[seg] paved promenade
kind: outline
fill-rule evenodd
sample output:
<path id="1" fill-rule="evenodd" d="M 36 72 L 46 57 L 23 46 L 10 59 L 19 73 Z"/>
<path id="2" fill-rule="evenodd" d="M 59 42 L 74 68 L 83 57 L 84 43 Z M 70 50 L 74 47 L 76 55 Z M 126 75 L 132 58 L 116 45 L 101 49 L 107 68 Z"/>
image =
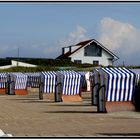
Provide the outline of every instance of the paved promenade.
<path id="1" fill-rule="evenodd" d="M 63 103 L 65 102 L 56 103 L 52 100 L 42 100 L 42 101 L 38 99 L 38 92 L 31 92 L 27 95 L 0 95 L 0 127 L 4 132 L 9 133 L 16 137 L 74 137 L 109 137 L 116 136 L 114 137 L 123 136 L 131 136 L 135 137 L 140 136 L 140 112 L 125 112 L 103 113 L 97 113 L 97 109 L 95 106 L 91 106 L 90 95 L 89 93 L 83 93 L 83 102 Z"/>

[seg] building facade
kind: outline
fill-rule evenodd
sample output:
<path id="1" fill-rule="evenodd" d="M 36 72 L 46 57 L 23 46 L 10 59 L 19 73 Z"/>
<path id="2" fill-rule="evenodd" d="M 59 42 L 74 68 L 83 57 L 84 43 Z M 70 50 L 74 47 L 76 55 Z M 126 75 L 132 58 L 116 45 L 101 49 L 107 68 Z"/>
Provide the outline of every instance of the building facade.
<path id="1" fill-rule="evenodd" d="M 103 66 L 113 65 L 113 62 L 119 59 L 116 55 L 109 50 L 97 41 L 94 39 L 90 39 L 92 40 L 87 40 L 71 46 L 65 47 L 62 48 L 62 54 L 55 59 L 70 59 L 72 62 L 79 63 L 83 64 L 86 63 L 97 65 L 105 65 Z"/>

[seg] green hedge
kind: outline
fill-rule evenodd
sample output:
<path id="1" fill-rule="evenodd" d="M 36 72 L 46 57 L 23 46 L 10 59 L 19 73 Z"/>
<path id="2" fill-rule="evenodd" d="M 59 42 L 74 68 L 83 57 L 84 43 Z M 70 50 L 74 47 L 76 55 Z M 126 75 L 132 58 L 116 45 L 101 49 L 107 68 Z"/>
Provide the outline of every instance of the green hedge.
<path id="1" fill-rule="evenodd" d="M 68 60 L 64 59 L 66 60 L 54 59 L 40 58 L 7 58 L 7 60 L 14 60 L 27 63 L 41 66 L 53 66 L 51 67 L 58 66 L 56 67 L 60 66 L 59 67 L 71 66 L 75 66 L 79 65 L 75 63 L 70 61 L 71 60 Z"/>
<path id="2" fill-rule="evenodd" d="M 0 58 L 0 66 L 2 66 L 11 65 L 11 61 L 7 59 L 4 58 Z"/>
<path id="3" fill-rule="evenodd" d="M 48 71 L 54 71 L 59 70 L 55 67 L 49 67 L 51 66 L 47 67 L 48 66 L 44 67 L 46 66 L 31 67 L 23 67 L 17 66 L 19 67 L 14 67 L 6 69 L 0 70 L 0 72 L 35 72 Z"/>

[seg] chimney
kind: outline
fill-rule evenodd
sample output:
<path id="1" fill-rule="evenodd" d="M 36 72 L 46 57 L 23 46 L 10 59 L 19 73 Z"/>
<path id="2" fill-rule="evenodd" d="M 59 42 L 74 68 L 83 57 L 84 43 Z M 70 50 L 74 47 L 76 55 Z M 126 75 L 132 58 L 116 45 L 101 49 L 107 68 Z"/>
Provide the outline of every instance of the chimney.
<path id="1" fill-rule="evenodd" d="M 62 54 L 64 54 L 64 48 L 62 48 Z"/>
<path id="2" fill-rule="evenodd" d="M 71 46 L 69 46 L 69 51 L 71 54 Z"/>

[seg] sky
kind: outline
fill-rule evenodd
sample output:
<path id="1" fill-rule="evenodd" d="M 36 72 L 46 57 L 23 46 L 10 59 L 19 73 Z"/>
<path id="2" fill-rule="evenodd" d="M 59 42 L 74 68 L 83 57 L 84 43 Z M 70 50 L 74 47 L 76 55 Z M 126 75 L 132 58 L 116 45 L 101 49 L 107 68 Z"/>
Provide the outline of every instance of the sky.
<path id="1" fill-rule="evenodd" d="M 19 47 L 19 57 L 48 58 L 55 58 L 61 54 L 61 48 L 71 45 L 75 45 L 81 41 L 84 41 L 88 39 L 95 39 L 119 57 L 119 59 L 116 63 L 116 65 L 122 65 L 123 63 L 126 65 L 140 65 L 140 25 L 140 2 L 131 3 L 127 2 L 114 3 L 114 2 L 110 3 L 104 2 L 97 3 L 93 2 L 89 3 L 75 2 L 71 3 L 59 2 L 51 3 L 47 2 L 39 3 L 20 3 L 22 2 L 14 3 L 10 3 L 6 2 L 4 3 L 0 3 L 0 58 L 11 57 L 17 57 Z"/>

